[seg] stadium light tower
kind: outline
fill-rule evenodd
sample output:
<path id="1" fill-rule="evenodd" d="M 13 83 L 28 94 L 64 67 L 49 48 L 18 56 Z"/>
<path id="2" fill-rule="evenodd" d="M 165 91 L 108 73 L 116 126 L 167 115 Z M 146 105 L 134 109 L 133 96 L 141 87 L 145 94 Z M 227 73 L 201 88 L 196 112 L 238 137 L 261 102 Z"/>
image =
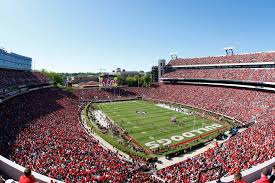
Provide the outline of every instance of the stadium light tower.
<path id="1" fill-rule="evenodd" d="M 170 53 L 171 59 L 173 60 L 177 59 L 177 52 L 173 52 L 175 53 Z"/>
<path id="2" fill-rule="evenodd" d="M 229 55 L 234 55 L 234 50 L 233 52 L 234 48 L 235 47 L 225 47 L 224 49 L 226 52 L 227 57 Z"/>

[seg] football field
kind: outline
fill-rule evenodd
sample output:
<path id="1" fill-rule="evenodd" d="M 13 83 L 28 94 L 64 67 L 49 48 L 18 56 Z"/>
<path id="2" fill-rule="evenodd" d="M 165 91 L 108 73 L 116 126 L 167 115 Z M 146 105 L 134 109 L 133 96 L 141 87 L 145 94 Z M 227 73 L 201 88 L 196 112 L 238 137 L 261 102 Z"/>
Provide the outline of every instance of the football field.
<path id="1" fill-rule="evenodd" d="M 145 149 L 152 149 L 161 148 L 165 146 L 177 144 L 183 144 L 219 133 L 220 130 L 227 128 L 225 124 L 214 122 L 197 115 L 184 112 L 179 112 L 174 109 L 149 102 L 140 100 L 130 101 L 104 103 L 100 103 L 96 105 L 98 109 L 105 113 L 113 122 L 117 124 L 132 137 Z M 176 122 L 171 122 L 171 117 L 176 117 Z"/>

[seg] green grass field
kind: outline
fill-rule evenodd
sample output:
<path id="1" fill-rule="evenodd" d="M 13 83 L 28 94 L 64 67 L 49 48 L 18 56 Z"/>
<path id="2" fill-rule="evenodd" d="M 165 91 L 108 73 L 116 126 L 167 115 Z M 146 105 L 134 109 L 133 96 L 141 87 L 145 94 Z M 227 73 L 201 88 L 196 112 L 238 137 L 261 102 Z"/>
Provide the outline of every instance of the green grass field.
<path id="1" fill-rule="evenodd" d="M 223 129 L 226 125 L 217 123 L 201 117 L 196 115 L 185 114 L 181 112 L 177 112 L 173 110 L 158 106 L 154 103 L 138 100 L 134 101 L 126 101 L 122 102 L 102 103 L 95 105 L 101 110 L 110 118 L 121 127 L 129 133 L 143 148 L 148 149 L 154 149 L 164 147 L 164 146 L 188 142 L 189 141 L 199 139 L 203 137 L 207 137 L 213 135 L 213 131 L 217 134 L 219 129 Z M 176 123 L 171 122 L 171 117 L 176 117 L 177 121 Z"/>

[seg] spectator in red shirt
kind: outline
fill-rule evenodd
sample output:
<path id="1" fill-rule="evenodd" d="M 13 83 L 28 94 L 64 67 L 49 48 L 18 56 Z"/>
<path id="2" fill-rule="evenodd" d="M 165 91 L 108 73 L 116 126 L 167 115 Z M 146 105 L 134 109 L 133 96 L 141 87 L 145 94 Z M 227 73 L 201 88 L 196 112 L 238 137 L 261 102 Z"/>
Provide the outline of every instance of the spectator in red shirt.
<path id="1" fill-rule="evenodd" d="M 272 168 L 272 170 L 270 178 L 269 177 L 270 183 L 275 183 L 275 165 L 273 165 Z"/>
<path id="2" fill-rule="evenodd" d="M 256 181 L 255 183 L 270 183 L 270 182 L 267 176 L 268 176 L 268 170 L 265 168 L 264 168 L 261 174 L 261 178 Z"/>
<path id="3" fill-rule="evenodd" d="M 247 183 L 247 182 L 242 180 L 242 174 L 240 172 L 236 172 L 234 175 L 234 182 L 237 183 Z"/>
<path id="4" fill-rule="evenodd" d="M 19 180 L 20 183 L 35 183 L 35 180 L 33 175 L 31 175 L 31 169 L 27 167 L 24 172 L 24 175 L 21 176 Z"/>

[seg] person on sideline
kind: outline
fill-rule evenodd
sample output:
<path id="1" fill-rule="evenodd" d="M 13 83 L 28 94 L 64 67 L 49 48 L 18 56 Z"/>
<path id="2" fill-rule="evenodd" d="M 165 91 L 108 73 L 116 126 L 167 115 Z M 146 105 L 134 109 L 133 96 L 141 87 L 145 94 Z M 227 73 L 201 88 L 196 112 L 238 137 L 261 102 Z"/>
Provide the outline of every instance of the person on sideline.
<path id="1" fill-rule="evenodd" d="M 24 175 L 21 176 L 19 180 L 20 183 L 35 183 L 35 180 L 33 175 L 31 175 L 31 169 L 27 167 L 24 172 Z"/>

